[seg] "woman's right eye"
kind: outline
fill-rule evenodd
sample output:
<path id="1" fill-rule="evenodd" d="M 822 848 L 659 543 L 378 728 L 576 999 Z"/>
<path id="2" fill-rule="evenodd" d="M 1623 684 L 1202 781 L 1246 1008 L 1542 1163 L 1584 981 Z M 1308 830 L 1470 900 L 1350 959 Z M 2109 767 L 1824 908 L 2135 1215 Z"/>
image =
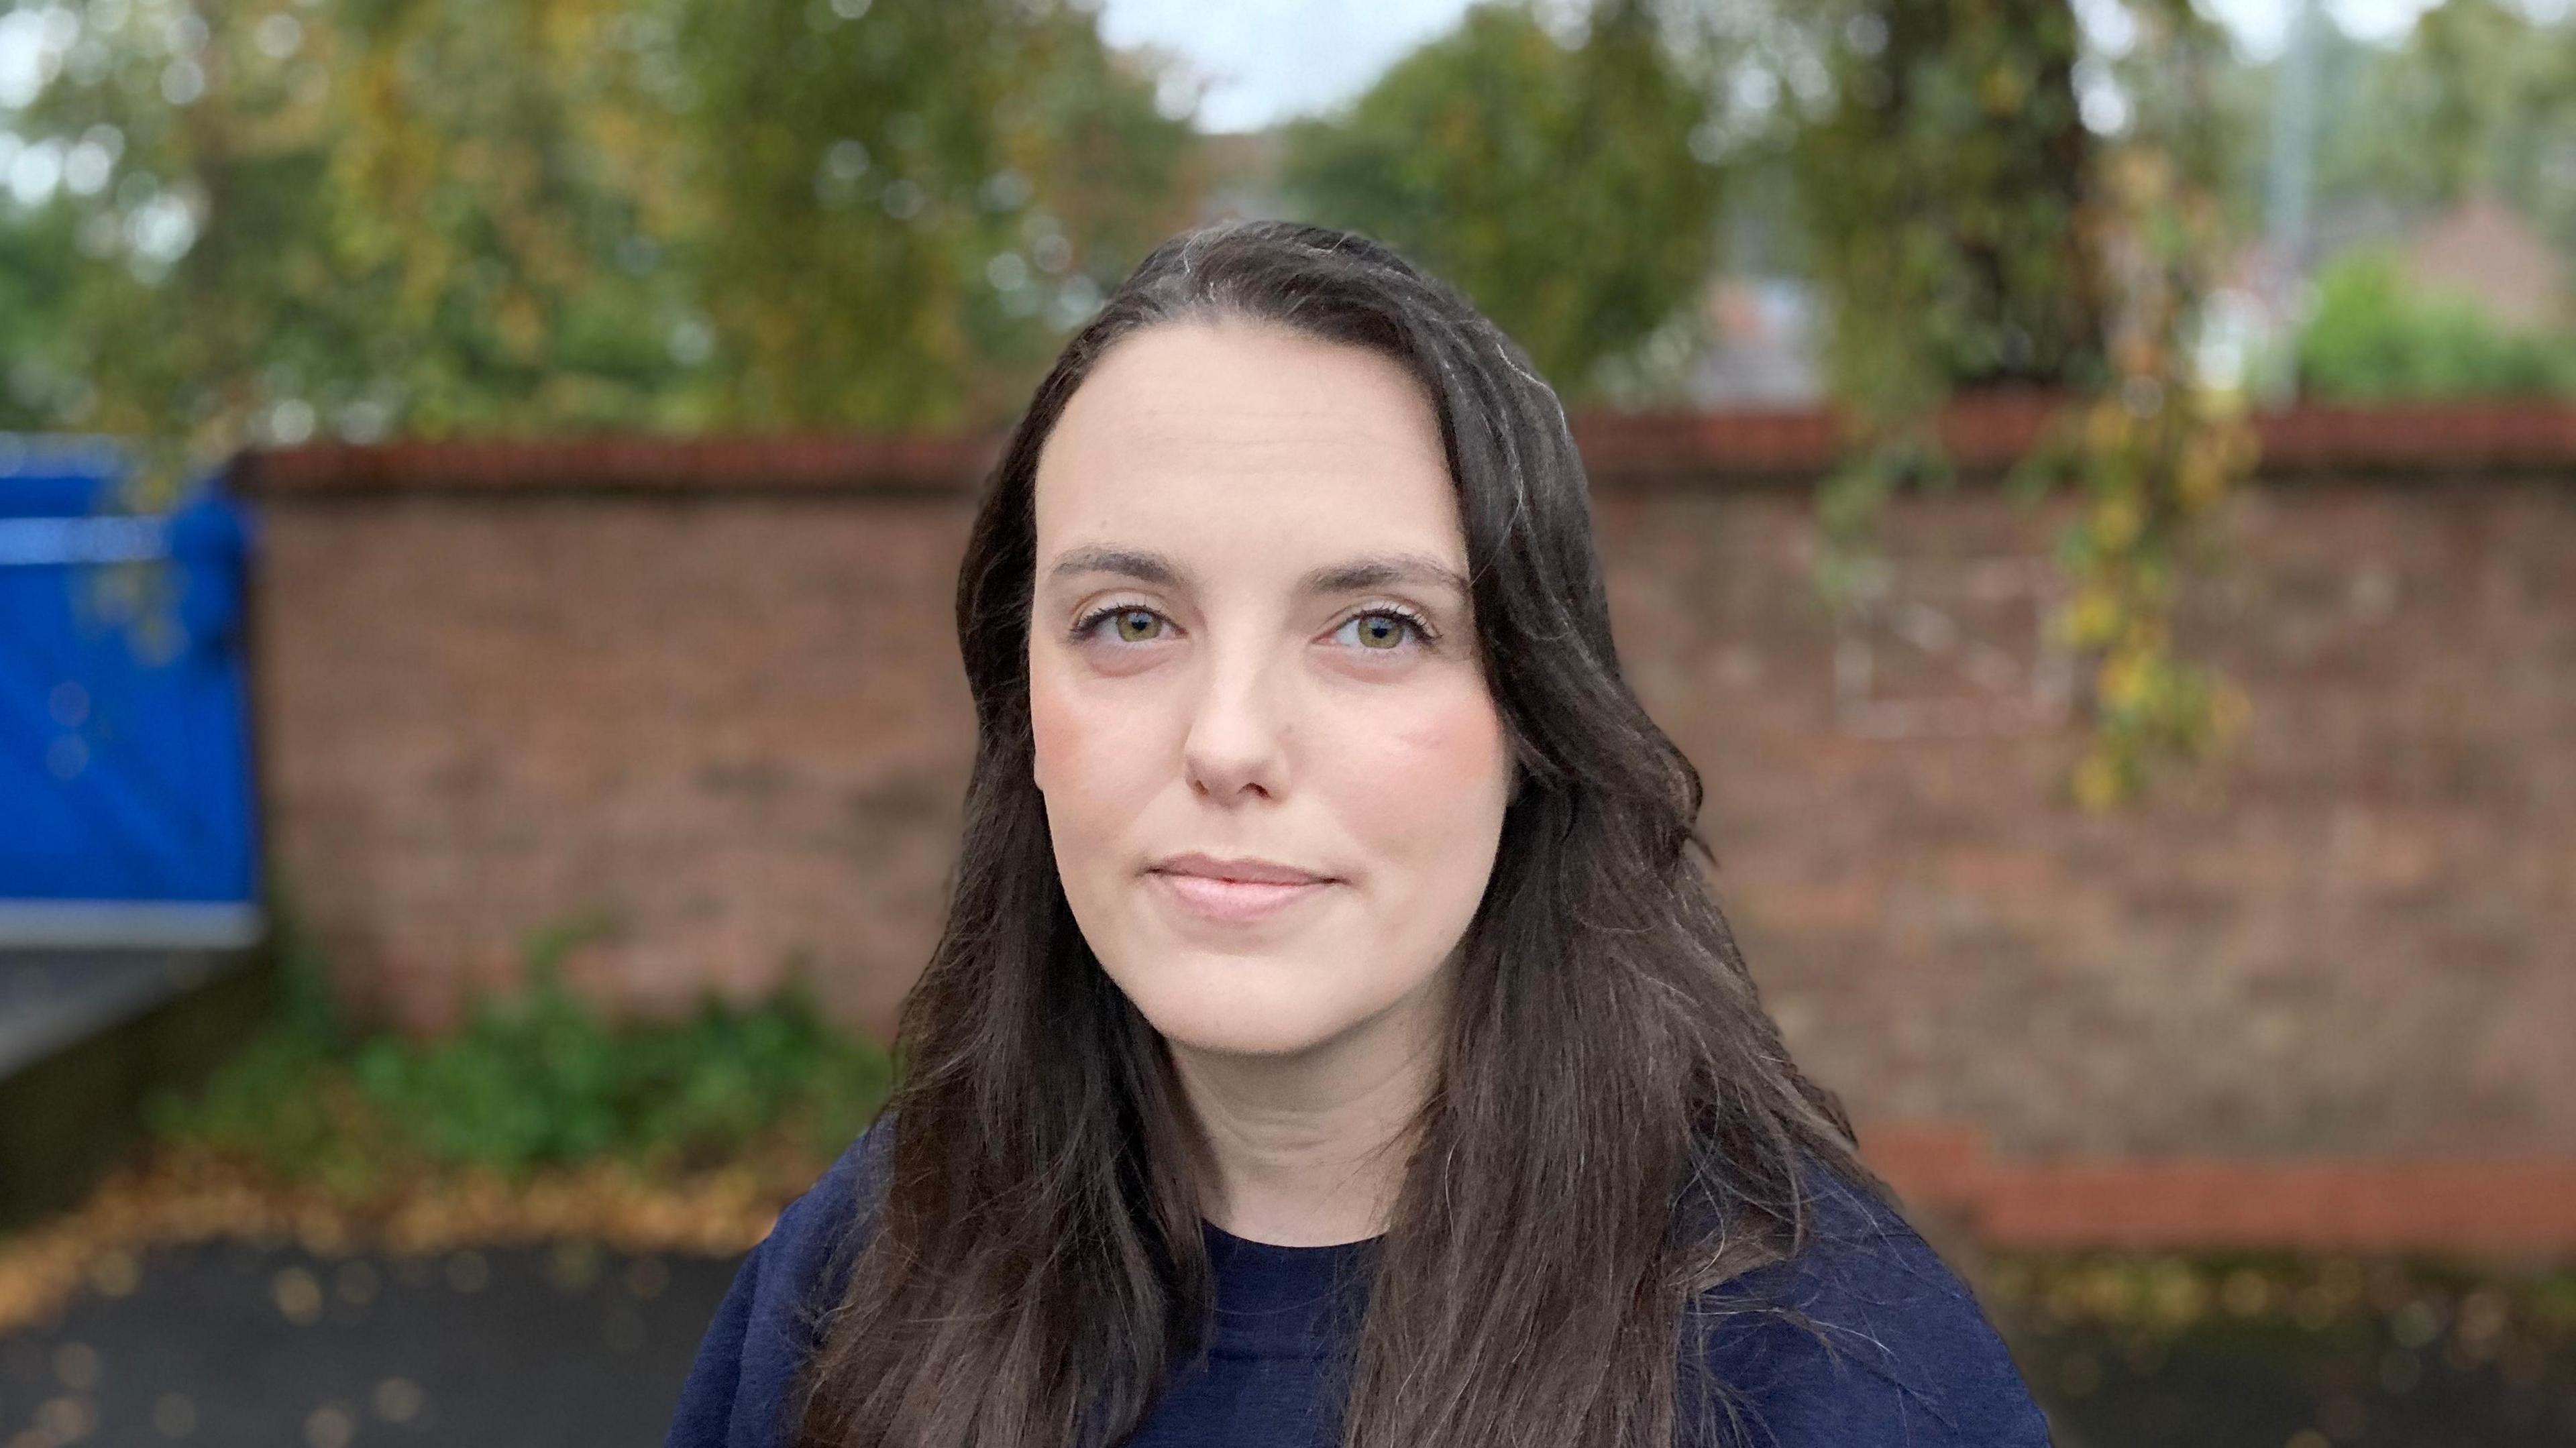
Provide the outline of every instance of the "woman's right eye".
<path id="1" fill-rule="evenodd" d="M 1110 636 L 1127 643 L 1153 642 L 1156 627 L 1163 622 L 1161 615 L 1150 609 L 1131 605 L 1119 605 L 1096 610 L 1075 624 L 1073 635 L 1077 640 L 1092 637 L 1104 621 L 1110 625 Z"/>

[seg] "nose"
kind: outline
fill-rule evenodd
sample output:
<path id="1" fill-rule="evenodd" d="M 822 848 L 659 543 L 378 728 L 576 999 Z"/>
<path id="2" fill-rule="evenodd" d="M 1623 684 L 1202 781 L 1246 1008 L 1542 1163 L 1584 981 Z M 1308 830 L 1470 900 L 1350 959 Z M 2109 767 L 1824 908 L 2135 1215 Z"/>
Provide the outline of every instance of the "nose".
<path id="1" fill-rule="evenodd" d="M 1191 715 L 1184 745 L 1185 772 L 1193 790 L 1223 805 L 1256 797 L 1277 799 L 1289 785 L 1289 682 L 1258 648 L 1214 649 L 1191 702 Z"/>

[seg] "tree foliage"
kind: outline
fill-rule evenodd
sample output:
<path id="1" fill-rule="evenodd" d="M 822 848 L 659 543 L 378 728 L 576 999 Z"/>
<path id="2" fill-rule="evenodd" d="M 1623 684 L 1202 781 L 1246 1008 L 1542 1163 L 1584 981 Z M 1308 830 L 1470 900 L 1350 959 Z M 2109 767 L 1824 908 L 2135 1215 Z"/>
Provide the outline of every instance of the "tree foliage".
<path id="1" fill-rule="evenodd" d="M 0 402 L 0 430 L 41 428 L 65 404 L 75 400 L 81 387 L 67 353 L 67 301 L 80 263 L 68 208 L 51 208 L 16 224 L 0 221 Z"/>
<path id="2" fill-rule="evenodd" d="M 1722 172 L 1695 142 L 1711 107 L 1708 84 L 1683 37 L 1644 0 L 1601 0 L 1579 38 L 1563 39 L 1530 4 L 1482 4 L 1469 9 L 1456 31 L 1411 53 L 1342 113 L 1297 124 L 1288 135 L 1287 182 L 1311 219 L 1376 234 L 1457 284 L 1520 343 L 1551 382 L 1573 400 L 1597 396 L 1609 381 L 1604 365 L 1621 362 L 1676 317 L 1685 322 L 1716 261 Z"/>
<path id="3" fill-rule="evenodd" d="M 670 190 L 672 230 L 698 239 L 700 272 L 725 279 L 706 299 L 733 367 L 733 409 L 755 423 L 944 427 L 1006 411 L 1055 330 L 1082 315 L 1153 243 L 1188 220 L 1188 199 L 1179 186 L 1193 134 L 1157 111 L 1152 79 L 1104 48 L 1088 13 L 1052 6 L 926 0 L 763 4 L 699 4 L 675 35 L 700 87 L 691 124 L 698 172 Z"/>
<path id="4" fill-rule="evenodd" d="M 9 361 L 53 369 L 50 422 L 182 440 L 198 460 L 254 440 L 625 427 L 941 427 L 985 423 L 1047 345 L 1186 203 L 1187 123 L 1157 111 L 1154 72 L 1104 47 L 1087 10 L 1016 0 L 321 0 L 225 7 L 198 0 L 87 0 L 22 131 L 113 152 L 106 184 L 57 196 L 34 225 L 65 226 L 78 242 L 68 298 L 45 336 L 58 358 L 12 338 Z"/>
<path id="5" fill-rule="evenodd" d="M 2331 83 L 2322 87 L 2316 189 L 2324 206 L 2393 202 L 2410 210 L 2432 209 L 2485 190 L 2503 196 L 2536 222 L 2570 258 L 2576 258 L 2576 22 L 2539 20 L 2506 0 L 2448 0 L 2425 13 L 2400 44 L 2383 48 L 2332 37 L 2325 60 Z"/>
<path id="6" fill-rule="evenodd" d="M 1801 130 L 1791 148 L 1818 275 L 1832 303 L 1826 362 L 1841 394 L 1861 405 L 1900 409 L 1954 388 L 2004 384 L 2085 387 L 2100 377 L 2106 306 L 2088 197 L 2097 146 L 2081 117 L 2073 78 L 2081 38 L 2070 0 L 1847 0 L 1817 13 L 1832 87 L 1826 114 Z"/>

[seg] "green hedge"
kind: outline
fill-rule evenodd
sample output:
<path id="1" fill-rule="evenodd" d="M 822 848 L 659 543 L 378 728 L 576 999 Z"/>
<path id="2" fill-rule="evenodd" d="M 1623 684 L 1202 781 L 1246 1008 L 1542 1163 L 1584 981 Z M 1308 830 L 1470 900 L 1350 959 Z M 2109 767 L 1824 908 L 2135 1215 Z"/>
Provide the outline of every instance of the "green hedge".
<path id="1" fill-rule="evenodd" d="M 512 1173 L 619 1157 L 650 1171 L 687 1171 L 763 1146 L 794 1145 L 828 1159 L 861 1130 L 890 1090 L 894 1066 L 887 1051 L 828 1023 L 801 977 L 766 1002 L 736 1007 L 708 994 L 692 1017 L 675 1023 L 618 1025 L 562 982 L 561 957 L 603 925 L 586 920 L 531 942 L 525 987 L 513 994 L 477 996 L 460 1030 L 429 1040 L 345 1029 L 330 1002 L 318 960 L 300 940 L 283 945 L 280 1017 L 198 1091 L 153 1102 L 151 1121 L 163 1140 L 254 1160 L 285 1177 L 356 1194 L 375 1190 L 397 1175 L 471 1165 Z"/>
<path id="2" fill-rule="evenodd" d="M 2362 249 L 2338 257 L 2318 272 L 2313 309 L 2296 342 L 2299 383 L 2303 395 L 2335 401 L 2576 395 L 2576 336 L 2540 329 L 2503 327 L 2468 300 L 2415 290 L 2406 282 L 2396 258 L 2385 250 Z"/>

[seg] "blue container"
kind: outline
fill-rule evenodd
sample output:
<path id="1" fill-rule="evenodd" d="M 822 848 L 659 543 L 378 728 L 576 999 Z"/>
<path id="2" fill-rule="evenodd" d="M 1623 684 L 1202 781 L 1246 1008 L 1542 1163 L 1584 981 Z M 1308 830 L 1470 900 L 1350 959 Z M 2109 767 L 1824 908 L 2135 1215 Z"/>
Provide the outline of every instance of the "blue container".
<path id="1" fill-rule="evenodd" d="M 112 442 L 0 435 L 0 946 L 241 946 L 256 940 L 263 926 L 244 644 L 244 586 L 252 536 L 249 515 L 209 477 L 169 511 L 128 512 L 122 499 L 132 460 Z"/>

